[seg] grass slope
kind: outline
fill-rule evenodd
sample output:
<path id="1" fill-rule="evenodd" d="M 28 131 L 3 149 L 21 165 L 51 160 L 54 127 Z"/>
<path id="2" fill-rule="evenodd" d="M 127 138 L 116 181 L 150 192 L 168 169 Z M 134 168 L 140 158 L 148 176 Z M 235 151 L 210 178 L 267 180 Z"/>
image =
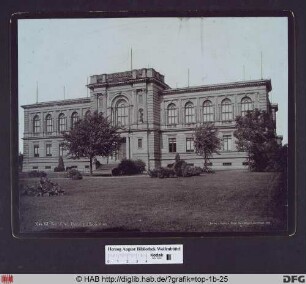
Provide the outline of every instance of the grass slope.
<path id="1" fill-rule="evenodd" d="M 235 171 L 224 171 L 196 177 L 185 178 L 155 179 L 141 176 L 135 177 L 106 178 L 100 177 L 86 177 L 82 180 L 78 181 L 66 179 L 54 179 L 65 191 L 66 195 L 58 197 L 34 197 L 20 196 L 20 223 L 22 232 L 62 230 L 124 231 L 159 232 L 192 232 L 263 231 L 286 230 L 285 191 L 280 173 L 255 173 Z M 36 178 L 35 179 L 21 180 L 21 184 L 37 182 Z"/>

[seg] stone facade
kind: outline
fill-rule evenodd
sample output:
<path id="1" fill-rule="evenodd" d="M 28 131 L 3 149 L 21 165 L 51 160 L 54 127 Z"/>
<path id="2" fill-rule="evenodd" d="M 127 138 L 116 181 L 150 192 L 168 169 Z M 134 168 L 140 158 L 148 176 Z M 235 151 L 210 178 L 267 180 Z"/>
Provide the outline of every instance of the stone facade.
<path id="1" fill-rule="evenodd" d="M 88 110 L 102 112 L 115 124 L 121 126 L 121 136 L 126 139 L 118 153 L 112 157 L 107 158 L 97 157 L 102 164 L 111 163 L 118 163 L 122 158 L 139 159 L 143 160 L 149 169 L 173 163 L 176 153 L 180 154 L 181 158 L 194 165 L 203 166 L 203 158 L 194 153 L 192 138 L 193 129 L 198 125 L 206 121 L 214 122 L 219 131 L 219 135 L 223 142 L 223 148 L 220 155 L 214 155 L 211 160 L 211 167 L 217 169 L 241 169 L 246 167 L 246 154 L 236 150 L 233 133 L 235 129 L 234 119 L 238 115 L 242 115 L 247 111 L 255 108 L 268 111 L 275 121 L 278 108 L 277 104 L 271 104 L 269 100 L 269 93 L 271 89 L 271 80 L 260 80 L 201 86 L 184 88 L 172 89 L 165 83 L 164 76 L 151 68 L 110 74 L 95 75 L 90 77 L 90 82 L 87 86 L 90 90 L 90 97 L 77 99 L 45 102 L 22 106 L 24 110 L 24 171 L 34 170 L 53 170 L 57 166 L 59 155 L 63 156 L 65 166 L 73 166 L 82 171 L 88 171 L 89 167 L 88 159 L 73 160 L 66 155 L 61 146 L 63 140 L 61 132 L 69 130 L 75 120 L 82 119 Z"/>

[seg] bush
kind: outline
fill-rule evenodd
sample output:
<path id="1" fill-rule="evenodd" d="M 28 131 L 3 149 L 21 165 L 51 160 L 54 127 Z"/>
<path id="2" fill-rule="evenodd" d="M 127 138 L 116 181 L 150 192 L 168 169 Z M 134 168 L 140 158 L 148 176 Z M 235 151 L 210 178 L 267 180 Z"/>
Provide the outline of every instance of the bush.
<path id="1" fill-rule="evenodd" d="M 121 173 L 121 175 L 132 175 L 140 173 L 134 161 L 132 160 L 125 159 L 121 161 L 117 168 Z"/>
<path id="2" fill-rule="evenodd" d="M 63 158 L 61 155 L 59 158 L 58 165 L 55 169 L 54 167 L 54 171 L 61 172 L 65 171 L 65 168 Z"/>
<path id="3" fill-rule="evenodd" d="M 135 164 L 137 168 L 139 173 L 143 173 L 145 171 L 146 165 L 142 160 L 139 159 L 135 161 Z"/>
<path id="4" fill-rule="evenodd" d="M 54 183 L 46 177 L 41 177 L 39 183 L 40 184 L 32 185 L 33 186 L 26 185 L 26 188 L 23 187 L 22 195 L 33 196 L 55 196 L 64 195 L 64 191 L 61 188 L 57 183 Z"/>
<path id="5" fill-rule="evenodd" d="M 83 178 L 81 173 L 78 170 L 74 169 L 69 169 L 67 173 L 67 178 L 70 178 L 74 180 L 79 180 Z"/>
<path id="6" fill-rule="evenodd" d="M 178 163 L 176 162 L 180 161 L 180 156 L 178 152 L 175 157 L 175 162 Z"/>
<path id="7" fill-rule="evenodd" d="M 167 168 L 161 167 L 159 168 L 158 168 L 157 172 L 157 176 L 160 178 L 166 178 L 175 177 L 175 171 L 172 169 L 165 167 Z"/>
<path id="8" fill-rule="evenodd" d="M 206 167 L 208 168 L 204 168 L 202 171 L 202 172 L 210 174 L 215 173 L 215 171 L 210 168 Z"/>
<path id="9" fill-rule="evenodd" d="M 112 172 L 113 175 L 133 175 L 143 173 L 141 172 L 145 171 L 145 163 L 141 160 L 135 160 L 137 161 L 125 159 L 121 161 L 117 167 L 118 168 L 113 169 Z"/>
<path id="10" fill-rule="evenodd" d="M 156 169 L 150 170 L 148 171 L 148 175 L 152 178 L 157 178 L 155 177 L 162 178 L 170 178 L 175 177 L 175 173 L 174 170 L 166 167 L 161 167 Z"/>
<path id="11" fill-rule="evenodd" d="M 184 160 L 180 160 L 176 162 L 175 161 L 173 168 L 175 173 L 177 177 L 179 177 L 183 176 L 183 173 L 184 169 L 187 165 L 187 164 Z"/>
<path id="12" fill-rule="evenodd" d="M 202 169 L 200 167 L 196 167 L 187 165 L 183 170 L 184 171 L 182 173 L 184 177 L 197 176 L 198 176 L 202 173 Z"/>
<path id="13" fill-rule="evenodd" d="M 113 170 L 112 168 L 112 175 L 115 176 L 119 176 L 121 173 L 119 169 L 118 168 L 114 168 Z"/>
<path id="14" fill-rule="evenodd" d="M 94 160 L 95 166 L 95 168 L 98 169 L 101 167 L 101 163 L 96 159 Z"/>
<path id="15" fill-rule="evenodd" d="M 64 162 L 62 156 L 59 156 L 58 165 L 58 166 L 54 168 L 54 172 L 64 172 L 65 170 Z"/>

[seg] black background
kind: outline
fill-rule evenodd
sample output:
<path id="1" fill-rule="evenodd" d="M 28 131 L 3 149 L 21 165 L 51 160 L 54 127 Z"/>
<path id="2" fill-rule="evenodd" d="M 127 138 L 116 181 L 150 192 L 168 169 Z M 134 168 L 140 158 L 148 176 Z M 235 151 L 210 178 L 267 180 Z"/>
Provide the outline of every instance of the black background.
<path id="1" fill-rule="evenodd" d="M 1 117 L 0 138 L 0 175 L 1 179 L 0 188 L 0 273 L 224 273 L 278 273 L 295 274 L 306 273 L 305 195 L 305 89 L 306 78 L 305 69 L 306 6 L 304 1 L 251 0 L 247 1 L 148 1 L 66 1 L 15 1 L 1 0 L 0 5 L 0 112 Z M 141 11 L 160 11 L 170 10 L 180 12 L 191 10 L 200 10 L 208 12 L 223 12 L 256 11 L 273 12 L 285 10 L 289 10 L 294 13 L 296 28 L 296 105 L 297 109 L 296 122 L 296 141 L 297 213 L 297 233 L 290 237 L 278 237 L 274 236 L 264 237 L 224 237 L 165 239 L 54 239 L 17 239 L 12 236 L 11 224 L 10 153 L 11 148 L 10 133 L 10 19 L 12 14 L 18 12 L 53 12 L 120 11 L 118 10 Z M 104 265 L 104 246 L 112 244 L 157 244 L 184 243 L 184 265 L 150 265 L 108 266 Z M 289 133 L 293 133 L 293 129 L 289 129 Z"/>

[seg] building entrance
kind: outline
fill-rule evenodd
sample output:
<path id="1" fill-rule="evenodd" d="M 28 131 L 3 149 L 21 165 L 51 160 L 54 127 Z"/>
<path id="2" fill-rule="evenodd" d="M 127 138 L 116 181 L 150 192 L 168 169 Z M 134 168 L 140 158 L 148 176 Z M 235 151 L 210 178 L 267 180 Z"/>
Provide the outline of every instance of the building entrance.
<path id="1" fill-rule="evenodd" d="M 123 141 L 120 146 L 118 154 L 118 159 L 121 160 L 126 158 L 126 139 L 124 136 Z"/>

